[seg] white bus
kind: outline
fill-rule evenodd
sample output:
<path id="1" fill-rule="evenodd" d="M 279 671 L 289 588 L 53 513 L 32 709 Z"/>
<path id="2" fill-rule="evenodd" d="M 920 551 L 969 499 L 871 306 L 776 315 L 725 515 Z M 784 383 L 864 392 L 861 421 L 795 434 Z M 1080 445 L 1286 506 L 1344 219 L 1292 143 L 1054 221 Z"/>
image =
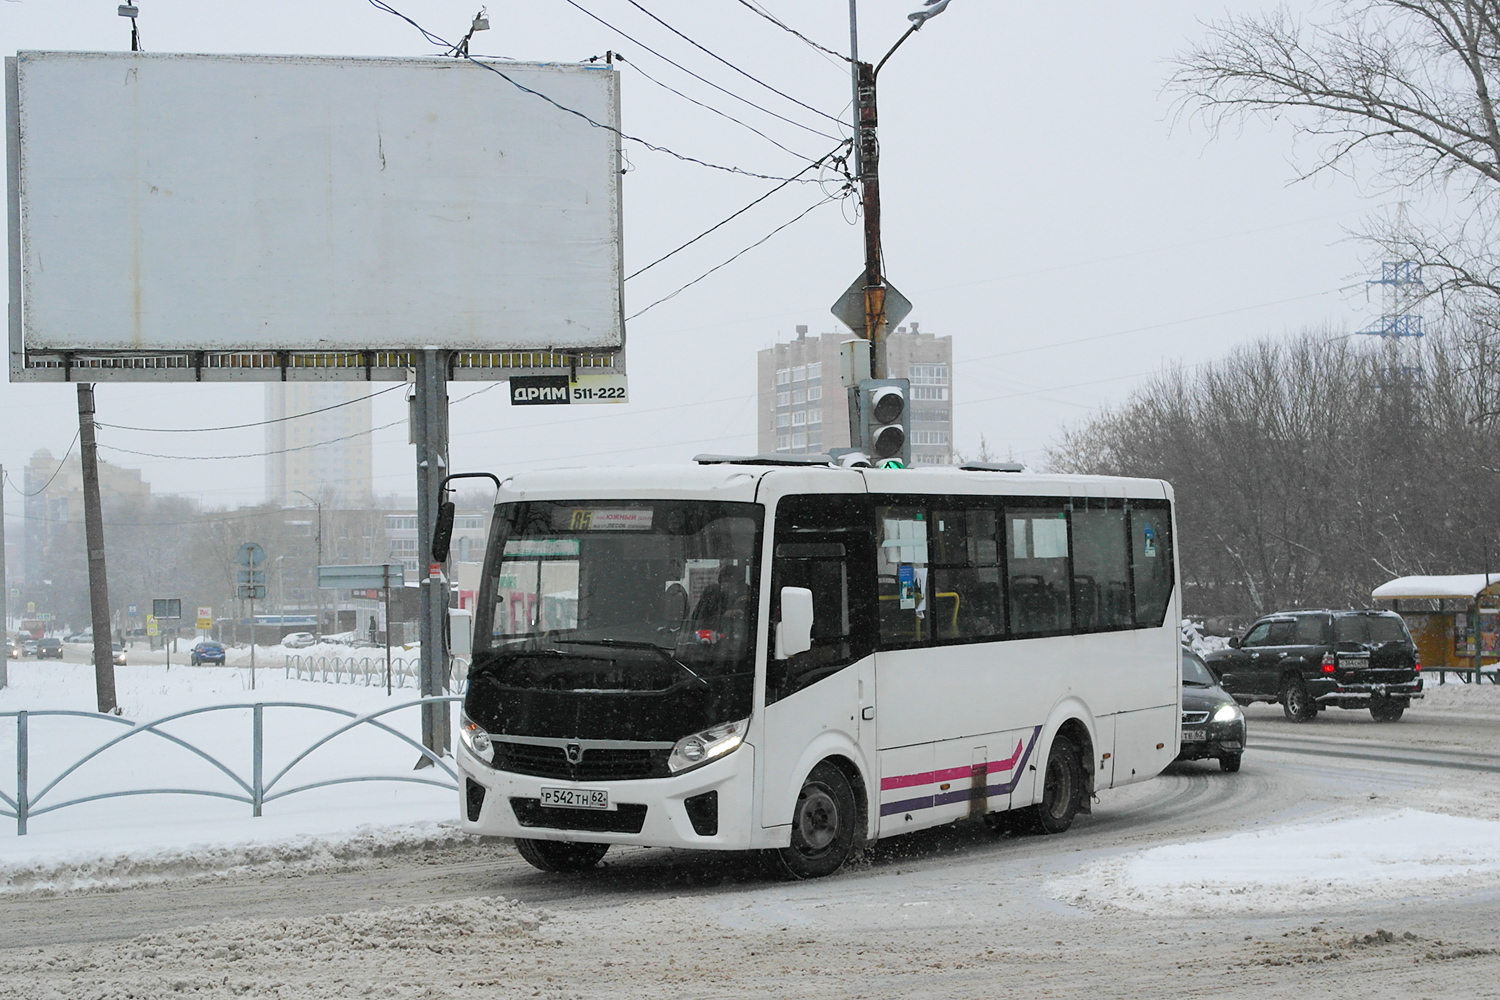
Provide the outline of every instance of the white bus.
<path id="1" fill-rule="evenodd" d="M 971 817 L 1053 833 L 1064 831 L 1100 790 L 1151 778 L 1176 757 L 1179 745 L 1179 612 L 1171 490 L 1164 481 L 954 469 L 884 470 L 705 459 L 691 466 L 517 474 L 501 485 L 473 626 L 472 659 L 458 748 L 464 830 L 513 838 L 525 859 L 546 871 L 582 870 L 597 863 L 613 843 L 715 850 L 773 849 L 793 877 L 835 872 L 860 843 Z"/>

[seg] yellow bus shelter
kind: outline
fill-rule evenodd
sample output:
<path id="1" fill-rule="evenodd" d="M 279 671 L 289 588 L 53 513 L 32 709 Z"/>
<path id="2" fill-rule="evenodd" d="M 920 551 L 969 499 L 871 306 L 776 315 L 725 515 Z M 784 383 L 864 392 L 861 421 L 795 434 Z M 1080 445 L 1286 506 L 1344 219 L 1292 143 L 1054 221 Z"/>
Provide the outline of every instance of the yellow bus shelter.
<path id="1" fill-rule="evenodd" d="M 1492 669 L 1500 660 L 1500 573 L 1429 576 L 1410 576 L 1393 579 L 1375 588 L 1371 595 L 1378 601 L 1390 601 L 1412 633 L 1424 671 L 1437 671 L 1441 683 L 1449 670 L 1469 681 L 1481 681 L 1486 677 L 1496 683 L 1496 671 Z"/>

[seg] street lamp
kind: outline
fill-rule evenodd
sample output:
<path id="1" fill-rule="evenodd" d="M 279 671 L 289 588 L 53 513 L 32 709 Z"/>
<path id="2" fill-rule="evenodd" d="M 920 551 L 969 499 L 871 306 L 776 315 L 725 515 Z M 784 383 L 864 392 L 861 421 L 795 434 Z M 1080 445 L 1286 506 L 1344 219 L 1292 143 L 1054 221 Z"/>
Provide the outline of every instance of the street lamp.
<path id="1" fill-rule="evenodd" d="M 317 587 L 317 567 L 323 563 L 322 536 L 322 505 L 320 501 L 300 490 L 293 490 L 293 492 L 304 497 L 316 507 L 317 513 L 316 541 L 317 555 L 317 562 L 314 568 L 314 584 L 317 596 L 317 602 L 318 620 L 316 630 L 317 638 L 322 639 L 323 613 L 322 589 Z M 283 606 L 283 615 L 285 610 Z"/>

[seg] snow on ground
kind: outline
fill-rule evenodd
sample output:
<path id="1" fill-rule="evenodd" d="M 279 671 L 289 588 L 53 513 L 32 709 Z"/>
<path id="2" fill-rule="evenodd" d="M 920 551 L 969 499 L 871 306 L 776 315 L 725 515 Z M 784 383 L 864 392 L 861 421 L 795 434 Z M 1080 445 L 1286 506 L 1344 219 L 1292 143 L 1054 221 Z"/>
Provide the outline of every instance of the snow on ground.
<path id="1" fill-rule="evenodd" d="M 422 784 L 376 781 L 335 785 L 268 801 L 257 819 L 246 802 L 179 794 L 133 796 L 83 804 L 31 817 L 28 836 L 17 836 L 12 820 L 0 820 L 0 891 L 85 888 L 233 870 L 240 867 L 325 866 L 462 839 L 456 828 L 457 805 L 454 791 Z M 409 690 L 387 698 L 383 689 L 285 679 L 281 669 L 259 670 L 252 691 L 247 669 L 133 664 L 116 668 L 117 697 L 125 718 L 142 722 L 207 706 L 263 702 L 263 777 L 270 794 L 326 779 L 370 775 L 450 780 L 434 767 L 413 772 L 419 751 L 389 733 L 364 725 L 336 737 L 276 780 L 276 776 L 311 744 L 347 723 L 347 718 L 312 709 L 276 706 L 283 701 L 328 706 L 364 714 L 414 700 Z M 88 762 L 49 790 L 47 784 L 94 748 L 130 729 L 100 717 L 33 716 L 29 717 L 29 790 L 34 809 L 105 791 L 148 788 L 192 788 L 245 796 L 246 791 L 225 773 L 182 748 L 150 733 L 131 737 Z M 91 713 L 96 705 L 92 666 L 55 662 L 11 661 L 9 686 L 0 692 L 0 712 L 72 709 Z M 196 714 L 165 724 L 164 730 L 212 754 L 246 783 L 252 783 L 252 709 L 246 707 Z M 410 706 L 383 718 L 395 731 L 420 741 L 419 709 Z M 17 725 L 13 717 L 0 719 L 0 762 L 16 760 Z M 0 767 L 0 790 L 15 797 L 15 771 Z"/>
<path id="2" fill-rule="evenodd" d="M 1313 823 L 1277 826 L 1195 843 L 1164 845 L 1088 865 L 1075 874 L 1051 880 L 1046 887 L 1052 897 L 1094 911 L 1121 910 L 1160 915 L 1209 915 L 1226 912 L 1287 912 L 1428 893 L 1500 886 L 1500 822 L 1405 809 L 1394 812 L 1355 815 Z"/>

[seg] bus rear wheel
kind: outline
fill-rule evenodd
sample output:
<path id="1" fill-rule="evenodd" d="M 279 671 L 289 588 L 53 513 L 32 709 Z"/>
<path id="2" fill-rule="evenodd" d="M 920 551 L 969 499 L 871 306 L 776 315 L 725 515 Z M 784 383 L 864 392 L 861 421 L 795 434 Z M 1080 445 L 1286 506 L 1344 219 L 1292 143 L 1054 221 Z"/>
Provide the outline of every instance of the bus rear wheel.
<path id="1" fill-rule="evenodd" d="M 548 872 L 571 873 L 584 871 L 595 867 L 608 851 L 610 844 L 578 843 L 517 838 L 514 843 L 522 858 L 537 869 Z"/>
<path id="2" fill-rule="evenodd" d="M 852 853 L 855 841 L 858 810 L 853 791 L 843 771 L 825 760 L 815 766 L 806 778 L 798 796 L 792 819 L 791 840 L 789 846 L 777 852 L 780 867 L 786 875 L 798 879 L 822 877 L 837 871 Z"/>
<path id="3" fill-rule="evenodd" d="M 1084 782 L 1079 755 L 1073 744 L 1067 737 L 1059 735 L 1054 740 L 1049 752 L 1043 782 L 1042 801 L 1021 811 L 1020 821 L 1033 833 L 1058 834 L 1069 829 L 1077 813 Z"/>

